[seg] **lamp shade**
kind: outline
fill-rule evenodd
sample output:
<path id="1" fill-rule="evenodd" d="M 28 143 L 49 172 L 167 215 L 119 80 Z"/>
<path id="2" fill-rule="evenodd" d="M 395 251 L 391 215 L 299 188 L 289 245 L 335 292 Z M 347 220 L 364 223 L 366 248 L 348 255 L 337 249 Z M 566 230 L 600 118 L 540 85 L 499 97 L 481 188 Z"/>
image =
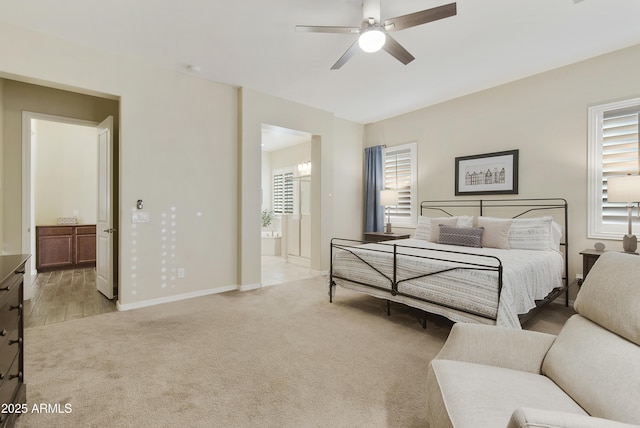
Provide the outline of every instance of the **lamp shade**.
<path id="1" fill-rule="evenodd" d="M 622 202 L 627 203 L 636 202 L 640 202 L 640 176 L 636 175 L 628 175 L 624 176 L 612 177 L 607 180 L 607 198 L 608 202 Z"/>
<path id="2" fill-rule="evenodd" d="M 382 190 L 380 193 L 380 205 L 387 206 L 393 205 L 397 205 L 398 203 L 398 192 L 395 190 L 385 189 L 387 190 Z"/>

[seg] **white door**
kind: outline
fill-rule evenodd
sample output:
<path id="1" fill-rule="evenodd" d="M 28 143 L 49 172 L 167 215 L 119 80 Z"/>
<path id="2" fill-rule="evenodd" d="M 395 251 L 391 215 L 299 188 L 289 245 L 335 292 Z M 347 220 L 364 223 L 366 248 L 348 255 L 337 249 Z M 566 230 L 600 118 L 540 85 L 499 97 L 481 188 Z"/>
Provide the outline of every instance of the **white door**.
<path id="1" fill-rule="evenodd" d="M 112 220 L 111 201 L 112 168 L 113 118 L 110 116 L 97 126 L 98 140 L 98 199 L 96 233 L 96 281 L 97 289 L 109 299 L 113 299 L 114 295 L 113 272 L 113 235 L 116 231 L 113 227 Z"/>

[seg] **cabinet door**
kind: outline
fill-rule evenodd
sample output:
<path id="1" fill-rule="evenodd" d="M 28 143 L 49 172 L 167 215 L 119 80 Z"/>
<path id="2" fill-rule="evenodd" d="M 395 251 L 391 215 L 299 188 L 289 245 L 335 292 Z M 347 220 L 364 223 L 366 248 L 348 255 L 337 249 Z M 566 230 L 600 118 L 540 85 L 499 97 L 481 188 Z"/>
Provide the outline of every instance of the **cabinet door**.
<path id="1" fill-rule="evenodd" d="M 75 262 L 78 264 L 88 264 L 92 263 L 95 264 L 96 260 L 96 226 L 78 226 L 76 229 L 75 243 L 76 257 Z"/>
<path id="2" fill-rule="evenodd" d="M 44 268 L 70 266 L 74 264 L 73 255 L 73 227 L 54 227 L 38 229 L 37 250 L 37 268 Z"/>

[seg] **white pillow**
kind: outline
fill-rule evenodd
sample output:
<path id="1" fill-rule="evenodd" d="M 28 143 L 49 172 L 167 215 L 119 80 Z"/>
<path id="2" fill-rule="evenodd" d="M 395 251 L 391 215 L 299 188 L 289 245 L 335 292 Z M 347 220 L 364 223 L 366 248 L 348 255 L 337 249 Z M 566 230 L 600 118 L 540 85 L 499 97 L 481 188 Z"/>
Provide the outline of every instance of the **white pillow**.
<path id="1" fill-rule="evenodd" d="M 512 221 L 511 219 L 502 218 L 486 217 L 480 216 L 478 219 L 478 227 L 484 227 L 484 232 L 482 236 L 482 247 L 496 248 L 501 249 L 508 249 L 510 248 L 508 240 L 509 232 L 511 227 Z"/>
<path id="2" fill-rule="evenodd" d="M 473 227 L 473 216 L 465 216 L 443 217 L 435 218 L 423 216 L 419 216 L 417 226 L 413 238 L 425 240 L 432 242 L 437 242 L 438 236 L 432 238 L 432 223 L 438 225 L 442 222 L 449 225 L 453 218 L 456 222 L 455 227 Z"/>
<path id="3" fill-rule="evenodd" d="M 473 223 L 474 217 L 472 216 L 457 216 L 457 227 L 473 227 Z"/>
<path id="4" fill-rule="evenodd" d="M 559 251 L 560 251 L 560 245 L 563 231 L 562 230 L 562 226 L 556 222 L 554 220 L 552 223 L 552 249 Z"/>
<path id="5" fill-rule="evenodd" d="M 416 239 L 429 240 L 431 231 L 431 218 L 423 216 L 419 216 L 417 226 L 415 230 L 413 238 Z"/>
<path id="6" fill-rule="evenodd" d="M 535 218 L 521 218 L 513 219 L 509 232 L 508 239 L 509 247 L 513 249 L 542 250 L 559 249 L 559 239 L 557 247 L 554 242 L 553 219 L 549 216 Z M 555 236 L 558 236 L 556 231 Z"/>

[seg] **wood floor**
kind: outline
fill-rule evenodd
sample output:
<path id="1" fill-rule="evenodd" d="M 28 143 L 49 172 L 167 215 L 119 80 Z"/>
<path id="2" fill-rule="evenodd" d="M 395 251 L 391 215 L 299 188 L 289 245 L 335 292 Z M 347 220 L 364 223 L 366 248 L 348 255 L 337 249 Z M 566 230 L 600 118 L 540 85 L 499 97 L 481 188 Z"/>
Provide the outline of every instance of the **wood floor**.
<path id="1" fill-rule="evenodd" d="M 116 311 L 115 303 L 105 298 L 96 288 L 95 279 L 96 273 L 94 267 L 39 273 L 33 286 L 33 298 L 25 302 L 25 328 L 44 325 Z"/>

